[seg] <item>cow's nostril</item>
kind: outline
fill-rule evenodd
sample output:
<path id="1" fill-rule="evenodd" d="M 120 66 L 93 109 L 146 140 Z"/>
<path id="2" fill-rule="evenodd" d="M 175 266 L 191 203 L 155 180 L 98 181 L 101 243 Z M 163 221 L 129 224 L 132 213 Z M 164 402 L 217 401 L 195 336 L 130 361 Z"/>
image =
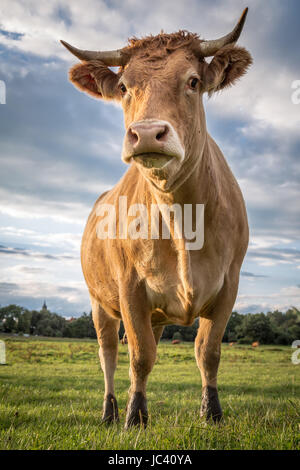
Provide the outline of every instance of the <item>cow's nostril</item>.
<path id="1" fill-rule="evenodd" d="M 168 129 L 167 125 L 165 128 L 158 133 L 157 132 L 156 139 L 157 141 L 158 139 L 158 141 L 163 139 L 167 134 L 168 130 Z"/>
<path id="2" fill-rule="evenodd" d="M 139 139 L 138 134 L 130 128 L 129 127 L 128 134 L 128 138 L 131 144 L 133 145 L 137 143 Z"/>

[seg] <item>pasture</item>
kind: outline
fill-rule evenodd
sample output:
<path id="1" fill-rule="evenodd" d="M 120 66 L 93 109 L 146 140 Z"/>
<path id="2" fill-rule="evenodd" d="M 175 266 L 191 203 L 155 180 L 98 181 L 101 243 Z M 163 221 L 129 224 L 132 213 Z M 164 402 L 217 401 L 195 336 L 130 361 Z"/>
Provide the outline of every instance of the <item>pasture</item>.
<path id="1" fill-rule="evenodd" d="M 222 357 L 219 372 L 219 394 L 224 414 L 224 422 L 219 425 L 210 424 L 199 418 L 201 391 L 201 378 L 195 362 L 192 343 L 182 343 L 178 345 L 161 342 L 158 348 L 158 357 L 148 383 L 149 424 L 147 430 L 135 429 L 128 431 L 123 430 L 127 392 L 129 386 L 127 345 L 119 345 L 119 361 L 116 376 L 116 395 L 119 402 L 120 423 L 109 427 L 100 423 L 102 410 L 103 378 L 98 359 L 98 347 L 95 340 L 66 340 L 39 338 L 7 337 L 2 336 L 6 343 L 8 365 L 0 367 L 0 449 L 170 449 L 174 450 L 195 449 L 300 449 L 300 365 L 293 365 L 291 361 L 292 348 L 281 346 L 261 346 L 255 349 L 249 346 L 222 344 Z"/>

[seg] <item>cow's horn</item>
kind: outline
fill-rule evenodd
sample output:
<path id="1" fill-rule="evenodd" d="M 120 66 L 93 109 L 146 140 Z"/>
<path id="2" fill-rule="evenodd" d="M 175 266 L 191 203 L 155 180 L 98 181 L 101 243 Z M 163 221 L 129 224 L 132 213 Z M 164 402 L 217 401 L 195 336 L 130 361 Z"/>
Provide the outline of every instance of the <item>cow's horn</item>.
<path id="1" fill-rule="evenodd" d="M 235 43 L 238 39 L 241 33 L 247 16 L 248 8 L 245 8 L 237 24 L 233 30 L 228 34 L 218 39 L 214 40 L 203 41 L 200 45 L 201 49 L 201 54 L 205 57 L 211 56 L 215 54 L 218 50 L 226 45 L 231 43 Z"/>
<path id="2" fill-rule="evenodd" d="M 64 41 L 62 40 L 60 41 L 70 52 L 81 60 L 85 61 L 96 60 L 100 60 L 105 64 L 109 66 L 121 66 L 126 64 L 128 60 L 128 53 L 126 54 L 122 49 L 110 51 L 97 51 L 81 50 L 72 46 Z"/>

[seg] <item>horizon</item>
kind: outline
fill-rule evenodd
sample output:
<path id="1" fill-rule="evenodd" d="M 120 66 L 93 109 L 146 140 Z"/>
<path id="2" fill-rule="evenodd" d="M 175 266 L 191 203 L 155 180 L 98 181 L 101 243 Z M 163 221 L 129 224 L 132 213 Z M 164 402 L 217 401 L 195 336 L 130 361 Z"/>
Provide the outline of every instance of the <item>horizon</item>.
<path id="1" fill-rule="evenodd" d="M 92 309 L 90 308 L 89 312 L 85 311 L 81 312 L 76 315 L 70 315 L 66 316 L 65 314 L 56 312 L 49 309 L 45 301 L 46 308 L 47 312 L 61 316 L 66 320 L 71 319 L 76 319 L 83 315 L 89 315 L 92 313 Z M 250 314 L 251 315 L 260 314 L 262 313 L 266 315 L 268 313 L 272 313 L 276 311 L 280 311 L 281 310 L 274 309 L 276 310 L 270 310 L 265 312 L 261 311 L 251 312 L 240 312 L 233 308 L 232 313 L 237 313 L 240 315 L 246 315 Z M 0 309 L 15 305 L 20 308 L 30 311 L 42 312 L 44 309 L 44 303 L 41 309 L 33 309 L 27 308 L 21 305 L 15 304 L 1 305 L 0 303 Z M 281 313 L 285 314 L 290 310 L 297 310 L 298 313 L 299 311 L 298 307 L 292 306 L 289 309 L 281 311 L 282 312 Z M 200 318 L 199 316 L 195 318 L 195 321 Z M 181 325 L 176 325 L 179 326 Z"/>

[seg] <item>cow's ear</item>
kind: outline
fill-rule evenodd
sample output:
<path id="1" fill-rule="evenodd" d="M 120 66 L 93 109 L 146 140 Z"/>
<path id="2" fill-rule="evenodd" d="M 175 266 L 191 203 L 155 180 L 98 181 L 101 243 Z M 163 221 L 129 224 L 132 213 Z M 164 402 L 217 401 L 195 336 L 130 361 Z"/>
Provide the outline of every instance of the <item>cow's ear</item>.
<path id="1" fill-rule="evenodd" d="M 115 99 L 117 100 L 121 98 L 119 87 L 118 89 L 119 76 L 116 74 L 100 61 L 94 60 L 93 61 L 85 62 L 78 64 L 72 67 L 69 72 L 69 80 L 80 90 L 87 93 L 95 98 L 101 98 L 110 100 Z"/>
<path id="2" fill-rule="evenodd" d="M 234 84 L 241 76 L 245 74 L 252 63 L 252 58 L 249 52 L 245 48 L 228 45 L 219 50 L 215 55 L 210 63 L 206 65 L 203 79 L 205 91 L 207 91 L 209 95 L 226 87 Z"/>

